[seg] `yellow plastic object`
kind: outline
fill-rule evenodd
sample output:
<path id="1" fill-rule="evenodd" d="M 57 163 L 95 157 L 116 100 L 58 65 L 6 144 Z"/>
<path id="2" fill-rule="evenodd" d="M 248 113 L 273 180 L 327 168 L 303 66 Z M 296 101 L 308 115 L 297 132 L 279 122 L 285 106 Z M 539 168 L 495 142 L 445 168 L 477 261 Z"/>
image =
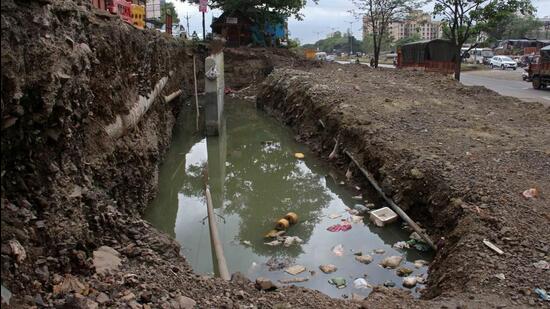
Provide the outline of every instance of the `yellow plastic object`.
<path id="1" fill-rule="evenodd" d="M 284 218 L 285 219 L 292 225 L 297 223 L 298 221 L 298 216 L 297 214 L 293 212 L 290 212 L 286 214 Z"/>
<path id="2" fill-rule="evenodd" d="M 288 220 L 284 219 L 279 219 L 276 224 L 276 229 L 279 230 L 284 230 L 288 229 L 288 228 L 290 224 Z"/>
<path id="3" fill-rule="evenodd" d="M 295 158 L 300 159 L 304 159 L 305 157 L 306 156 L 302 153 L 296 153 L 294 154 Z"/>
<path id="4" fill-rule="evenodd" d="M 132 4 L 131 12 L 133 25 L 137 28 L 142 29 L 144 29 L 145 23 L 145 6 L 141 5 Z"/>

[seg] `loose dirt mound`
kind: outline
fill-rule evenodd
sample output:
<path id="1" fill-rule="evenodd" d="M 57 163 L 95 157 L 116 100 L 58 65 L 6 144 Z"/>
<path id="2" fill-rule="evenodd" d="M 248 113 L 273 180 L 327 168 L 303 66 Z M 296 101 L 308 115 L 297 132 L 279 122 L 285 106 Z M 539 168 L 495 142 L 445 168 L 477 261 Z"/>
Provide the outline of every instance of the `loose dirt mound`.
<path id="1" fill-rule="evenodd" d="M 257 100 L 282 118 L 284 122 L 294 127 L 304 141 L 310 144 L 326 158 L 334 145 L 334 139 L 339 137 L 345 148 L 355 154 L 382 184 L 384 191 L 424 225 L 434 237 L 442 246 L 430 268 L 429 287 L 422 298 L 433 300 L 422 306 L 458 304 L 463 301 L 475 307 L 507 305 L 519 306 L 539 301 L 532 291 L 536 288 L 550 289 L 550 273 L 533 263 L 550 260 L 550 234 L 543 233 L 550 220 L 550 109 L 538 104 L 526 103 L 499 95 L 482 87 L 466 87 L 443 76 L 396 70 L 373 70 L 364 66 L 327 65 L 306 70 L 277 70 L 266 79 Z M 486 238 L 505 252 L 501 256 L 482 243 Z M 535 187 L 539 195 L 535 198 L 524 198 L 522 191 Z M 341 153 L 338 162 L 345 169 L 350 161 Z M 505 279 L 497 279 L 496 274 L 503 274 Z M 381 304 L 373 301 L 371 305 Z"/>
<path id="2" fill-rule="evenodd" d="M 238 275 L 232 283 L 195 275 L 181 256 L 179 246 L 165 235 L 159 233 L 139 218 L 139 213 L 155 193 L 158 165 L 169 143 L 174 121 L 183 103 L 178 100 L 168 104 L 158 99 L 136 126 L 117 139 L 106 136 L 105 127 L 119 115 L 125 115 L 134 105 L 139 94 L 148 94 L 160 79 L 174 72 L 162 94 L 166 95 L 181 87 L 186 95 L 192 94 L 192 51 L 181 42 L 152 31 L 140 31 L 103 12 L 91 10 L 89 1 L 9 1 L 2 1 L 2 168 L 1 189 L 2 284 L 13 293 L 10 304 L 14 307 L 51 306 L 72 308 L 119 307 L 145 308 L 158 307 L 188 308 L 193 299 L 199 307 L 222 307 L 287 304 L 292 306 L 341 307 L 342 303 L 313 291 L 292 288 L 266 293 L 256 290 L 253 284 Z M 104 274 L 96 273 L 99 266 L 111 271 Z"/>

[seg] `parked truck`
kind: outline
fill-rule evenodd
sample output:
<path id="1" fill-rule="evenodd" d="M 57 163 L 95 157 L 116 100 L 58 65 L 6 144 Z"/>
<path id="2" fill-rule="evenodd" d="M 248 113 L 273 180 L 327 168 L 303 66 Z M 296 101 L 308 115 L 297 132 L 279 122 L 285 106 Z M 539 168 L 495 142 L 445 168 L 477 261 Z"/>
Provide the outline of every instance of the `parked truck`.
<path id="1" fill-rule="evenodd" d="M 540 49 L 539 56 L 534 58 L 532 63 L 529 66 L 527 70 L 527 77 L 525 81 L 532 82 L 533 88 L 536 89 L 546 88 L 550 83 L 550 45 Z"/>

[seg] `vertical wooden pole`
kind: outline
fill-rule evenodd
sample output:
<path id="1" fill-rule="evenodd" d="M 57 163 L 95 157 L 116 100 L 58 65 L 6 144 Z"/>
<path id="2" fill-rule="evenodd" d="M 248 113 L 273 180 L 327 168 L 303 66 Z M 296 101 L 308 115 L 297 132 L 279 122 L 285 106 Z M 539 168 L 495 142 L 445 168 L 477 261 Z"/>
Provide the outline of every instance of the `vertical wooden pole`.
<path id="1" fill-rule="evenodd" d="M 199 129 L 199 110 L 198 95 L 197 84 L 196 65 L 196 58 L 194 54 L 193 59 L 193 63 L 194 83 L 194 92 L 195 96 L 196 116 L 196 130 L 198 133 Z"/>
<path id="2" fill-rule="evenodd" d="M 207 209 L 209 222 L 210 236 L 212 244 L 214 248 L 218 268 L 219 272 L 221 278 L 225 280 L 230 280 L 230 276 L 223 250 L 223 247 L 219 238 L 215 216 L 213 208 L 212 199 L 208 185 L 206 185 L 205 192 L 207 200 Z"/>

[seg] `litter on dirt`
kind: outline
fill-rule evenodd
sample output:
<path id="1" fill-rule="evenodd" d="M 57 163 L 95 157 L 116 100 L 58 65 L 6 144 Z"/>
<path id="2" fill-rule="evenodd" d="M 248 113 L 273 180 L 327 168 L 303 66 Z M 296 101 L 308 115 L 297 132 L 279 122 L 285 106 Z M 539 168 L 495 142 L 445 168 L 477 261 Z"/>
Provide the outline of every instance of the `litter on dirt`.
<path id="1" fill-rule="evenodd" d="M 300 159 L 304 159 L 305 157 L 306 156 L 302 153 L 298 153 L 300 152 L 294 154 L 295 158 Z"/>
<path id="2" fill-rule="evenodd" d="M 550 296 L 546 291 L 546 290 L 539 288 L 535 288 L 534 291 L 539 297 L 541 299 L 546 301 L 550 301 Z"/>
<path id="3" fill-rule="evenodd" d="M 11 291 L 4 287 L 3 283 L 1 286 L 1 297 L 2 303 L 9 305 L 10 300 L 12 296 L 12 295 Z"/>
<path id="4" fill-rule="evenodd" d="M 540 260 L 540 261 L 533 263 L 533 264 L 536 268 L 546 270 L 550 270 L 550 263 L 544 260 Z"/>
<path id="5" fill-rule="evenodd" d="M 485 245 L 500 255 L 502 255 L 504 252 L 499 248 L 495 245 L 489 241 L 484 239 L 483 242 Z"/>
<path id="6" fill-rule="evenodd" d="M 496 274 L 495 277 L 496 278 L 500 280 L 505 280 L 506 278 L 504 274 L 502 273 L 498 273 L 500 274 Z"/>
<path id="7" fill-rule="evenodd" d="M 69 274 L 67 274 L 60 283 L 53 286 L 53 294 L 56 295 L 64 294 L 72 292 L 80 293 L 81 294 L 85 294 L 86 289 L 88 288 L 75 277 Z"/>
<path id="8" fill-rule="evenodd" d="M 535 198 L 538 197 L 538 190 L 535 188 L 531 188 L 524 191 L 523 191 L 522 195 L 527 199 Z"/>
<path id="9" fill-rule="evenodd" d="M 289 267 L 285 269 L 285 273 L 286 272 L 292 275 L 296 275 L 305 271 L 306 269 L 304 266 L 300 265 L 295 265 L 290 267 Z"/>

